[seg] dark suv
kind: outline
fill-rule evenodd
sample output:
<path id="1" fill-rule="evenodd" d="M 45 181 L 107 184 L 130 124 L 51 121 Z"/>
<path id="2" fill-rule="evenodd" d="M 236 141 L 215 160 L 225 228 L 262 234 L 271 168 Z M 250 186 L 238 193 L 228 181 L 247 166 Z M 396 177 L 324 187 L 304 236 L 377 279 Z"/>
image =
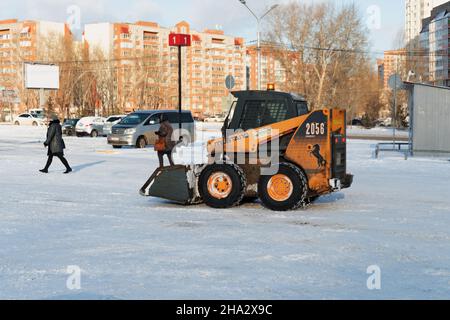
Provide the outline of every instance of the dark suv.
<path id="1" fill-rule="evenodd" d="M 76 124 L 78 123 L 79 119 L 65 119 L 63 124 L 62 126 L 62 130 L 63 134 L 70 136 L 74 136 L 76 132 L 75 131 Z"/>

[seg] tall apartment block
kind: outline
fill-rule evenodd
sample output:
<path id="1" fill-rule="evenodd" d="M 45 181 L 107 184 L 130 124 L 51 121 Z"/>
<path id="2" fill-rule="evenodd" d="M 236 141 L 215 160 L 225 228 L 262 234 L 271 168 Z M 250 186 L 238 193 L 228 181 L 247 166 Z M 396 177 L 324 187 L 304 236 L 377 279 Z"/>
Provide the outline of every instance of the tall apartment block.
<path id="1" fill-rule="evenodd" d="M 405 32 L 405 39 L 407 46 L 409 50 L 415 50 L 419 48 L 419 36 L 422 29 L 422 20 L 430 16 L 433 8 L 438 6 L 448 1 L 446 0 L 406 0 L 405 5 L 406 3 Z"/>
<path id="2" fill-rule="evenodd" d="M 110 23 L 90 24 L 86 25 L 83 39 L 89 47 L 91 59 L 97 49 L 104 53 L 106 59 L 110 59 L 117 75 L 117 93 L 119 106 L 123 112 L 129 112 L 138 108 L 152 108 L 156 106 L 163 108 L 175 108 L 178 103 L 178 47 L 169 47 L 168 40 L 171 33 L 191 34 L 193 46 L 182 49 L 183 108 L 189 109 L 198 114 L 226 112 L 230 99 L 230 94 L 225 85 L 225 80 L 228 75 L 232 75 L 235 79 L 236 84 L 233 90 L 241 90 L 246 88 L 246 75 L 245 60 L 246 50 L 243 39 L 225 35 L 223 31 L 213 30 L 207 30 L 200 32 L 191 29 L 189 23 L 183 21 L 171 28 L 160 27 L 156 22 L 140 22 L 132 23 Z M 158 101 L 141 99 L 143 95 L 149 96 L 151 90 Z"/>
<path id="3" fill-rule="evenodd" d="M 389 78 L 393 75 L 397 73 L 403 73 L 406 71 L 402 68 L 407 58 L 407 49 L 401 49 L 399 50 L 392 50 L 384 52 L 384 58 L 382 66 L 383 84 L 383 88 L 389 88 L 388 84 Z M 380 64 L 379 67 L 380 69 Z"/>
<path id="4" fill-rule="evenodd" d="M 429 82 L 435 85 L 446 86 L 450 86 L 450 66 L 449 62 L 450 58 L 450 1 L 433 9 L 430 16 L 422 21 L 423 27 L 420 36 L 420 44 L 421 48 L 424 52 L 424 56 L 423 63 L 425 64 L 424 68 L 427 72 L 425 81 Z"/>
<path id="5" fill-rule="evenodd" d="M 8 105 L 13 113 L 17 113 L 23 111 L 25 102 L 21 101 L 20 92 L 23 91 L 23 62 L 34 62 L 39 60 L 42 47 L 45 38 L 49 35 L 71 36 L 71 33 L 67 25 L 63 23 L 59 23 L 43 21 L 19 21 L 15 19 L 0 21 L 0 102 Z"/>
<path id="6" fill-rule="evenodd" d="M 264 91 L 268 84 L 275 84 L 276 90 L 285 91 L 287 90 L 286 84 L 287 78 L 286 71 L 282 65 L 278 56 L 280 54 L 280 50 L 268 45 L 261 45 L 261 89 Z M 257 90 L 258 86 L 258 53 L 257 46 L 255 45 L 247 47 L 247 80 L 248 82 L 247 87 L 251 90 Z"/>

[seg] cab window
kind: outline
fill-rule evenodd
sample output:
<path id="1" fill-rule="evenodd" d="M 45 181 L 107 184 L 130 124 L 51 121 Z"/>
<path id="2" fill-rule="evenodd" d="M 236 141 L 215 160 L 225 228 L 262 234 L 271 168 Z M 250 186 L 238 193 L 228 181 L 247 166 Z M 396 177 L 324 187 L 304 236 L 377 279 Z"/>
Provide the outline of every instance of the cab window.
<path id="1" fill-rule="evenodd" d="M 287 120 L 288 118 L 288 108 L 287 104 L 285 100 L 273 100 L 269 101 L 259 100 L 248 100 L 245 104 L 239 128 L 243 129 L 244 131 L 261 127 L 269 125 L 275 123 Z"/>
<path id="2" fill-rule="evenodd" d="M 288 119 L 288 111 L 287 104 L 284 100 L 280 100 L 278 101 L 268 101 L 263 115 L 263 122 L 262 124 L 263 126 L 272 124 L 278 122 L 284 121 Z"/>
<path id="3" fill-rule="evenodd" d="M 295 102 L 298 114 L 298 116 L 301 116 L 309 113 L 308 107 L 306 102 L 302 101 L 297 101 Z"/>

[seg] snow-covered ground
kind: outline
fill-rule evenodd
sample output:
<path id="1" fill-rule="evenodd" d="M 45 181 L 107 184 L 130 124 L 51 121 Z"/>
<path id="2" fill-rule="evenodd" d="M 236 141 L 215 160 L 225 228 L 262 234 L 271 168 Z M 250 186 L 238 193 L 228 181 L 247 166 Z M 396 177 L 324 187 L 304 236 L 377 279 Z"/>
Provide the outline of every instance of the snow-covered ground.
<path id="1" fill-rule="evenodd" d="M 380 160 L 372 159 L 373 141 L 349 141 L 349 170 L 355 174 L 355 183 L 351 189 L 322 198 L 307 210 L 279 214 L 263 209 L 257 202 L 228 210 L 214 210 L 204 206 L 183 207 L 156 199 L 141 197 L 137 191 L 157 166 L 157 158 L 151 148 L 143 150 L 129 149 L 114 150 L 106 144 L 105 138 L 64 138 L 68 147 L 66 154 L 75 171 L 72 175 L 62 175 L 63 167 L 56 158 L 49 176 L 38 173 L 46 161 L 46 151 L 43 146 L 45 128 L 0 126 L 0 299 L 215 299 L 379 299 L 402 298 L 413 299 L 450 298 L 450 162 L 446 159 L 413 158 L 405 161 L 401 155 L 383 154 Z M 69 290 L 66 286 L 68 265 L 81 267 L 81 290 Z M 367 267 L 378 265 L 381 270 L 381 290 L 370 291 L 367 287 Z M 206 137 L 218 135 L 213 128 L 204 127 Z"/>

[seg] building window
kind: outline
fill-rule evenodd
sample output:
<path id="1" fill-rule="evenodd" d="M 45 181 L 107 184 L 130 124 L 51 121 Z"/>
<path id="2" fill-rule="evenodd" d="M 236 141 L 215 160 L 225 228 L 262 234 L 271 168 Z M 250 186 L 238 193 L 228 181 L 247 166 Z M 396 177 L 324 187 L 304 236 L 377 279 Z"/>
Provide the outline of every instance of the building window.
<path id="1" fill-rule="evenodd" d="M 21 41 L 20 44 L 21 47 L 30 47 L 31 45 L 31 41 Z"/>

